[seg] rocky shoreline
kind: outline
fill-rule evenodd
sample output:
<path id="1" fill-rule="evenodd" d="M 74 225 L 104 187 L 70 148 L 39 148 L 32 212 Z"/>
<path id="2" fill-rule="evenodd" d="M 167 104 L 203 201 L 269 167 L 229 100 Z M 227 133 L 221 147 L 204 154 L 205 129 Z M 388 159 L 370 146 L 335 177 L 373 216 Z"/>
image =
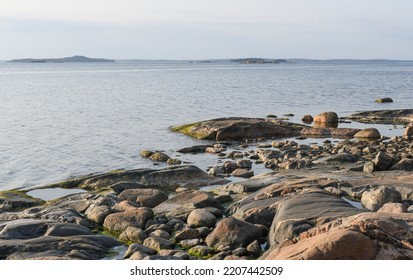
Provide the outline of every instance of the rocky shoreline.
<path id="1" fill-rule="evenodd" d="M 237 118 L 219 119 L 173 127 L 173 131 L 180 132 L 208 141 L 197 146 L 181 148 L 178 153 L 206 153 L 216 155 L 217 164 L 204 171 L 193 165 L 186 165 L 160 151 L 141 151 L 141 155 L 155 162 L 165 162 L 171 166 L 160 169 L 122 170 L 88 176 L 37 188 L 45 191 L 57 188 L 79 190 L 79 193 L 47 201 L 31 196 L 26 189 L 0 192 L 0 259 L 115 259 L 119 258 L 139 260 L 210 259 L 220 260 L 255 259 L 382 259 L 390 260 L 413 259 L 413 124 L 408 124 L 413 110 L 366 112 L 346 118 L 383 123 L 395 123 L 406 126 L 404 135 L 386 138 L 373 129 L 336 128 L 341 120 L 331 112 L 314 117 L 315 127 L 290 123 L 280 119 Z M 326 140 L 319 144 L 299 145 L 291 137 L 322 137 L 342 138 L 337 141 Z M 254 174 L 257 166 L 267 169 L 266 173 Z M 262 140 L 275 138 L 270 144 Z M 279 136 L 291 140 L 276 140 Z"/>

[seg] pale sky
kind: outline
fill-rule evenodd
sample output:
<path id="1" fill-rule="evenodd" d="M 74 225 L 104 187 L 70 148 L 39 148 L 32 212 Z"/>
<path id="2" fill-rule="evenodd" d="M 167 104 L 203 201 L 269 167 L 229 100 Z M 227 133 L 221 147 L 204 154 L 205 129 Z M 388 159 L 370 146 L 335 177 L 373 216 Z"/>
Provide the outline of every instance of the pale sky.
<path id="1" fill-rule="evenodd" d="M 413 0 L 407 0 L 69 0 L 0 0 L 0 59 L 59 57 L 78 55 L 119 59 L 198 59 L 252 57 L 281 58 L 311 58 L 318 59 L 341 58 L 366 59 L 376 58 L 399 59 L 413 59 Z"/>

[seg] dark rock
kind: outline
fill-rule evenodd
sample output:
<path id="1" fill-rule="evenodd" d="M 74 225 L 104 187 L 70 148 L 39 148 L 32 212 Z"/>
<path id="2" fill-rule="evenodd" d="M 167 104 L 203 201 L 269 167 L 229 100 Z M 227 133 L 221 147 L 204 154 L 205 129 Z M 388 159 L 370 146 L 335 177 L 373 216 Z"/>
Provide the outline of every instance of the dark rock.
<path id="1" fill-rule="evenodd" d="M 183 162 L 182 161 L 176 158 L 171 158 L 167 160 L 167 164 L 172 165 L 179 165 Z"/>
<path id="2" fill-rule="evenodd" d="M 393 202 L 400 203 L 402 200 L 401 194 L 397 191 L 391 188 L 385 187 L 379 187 L 374 189 L 363 192 L 361 199 L 361 202 L 364 207 L 370 210 L 375 211 L 379 210 L 383 205 L 389 202 Z"/>
<path id="3" fill-rule="evenodd" d="M 380 103 L 392 103 L 393 101 L 391 98 L 387 97 L 383 98 L 380 98 L 376 100 L 375 101 L 375 102 Z"/>
<path id="4" fill-rule="evenodd" d="M 261 255 L 262 251 L 261 247 L 258 241 L 255 240 L 247 246 L 247 252 L 249 252 L 252 256 L 257 257 Z"/>
<path id="5" fill-rule="evenodd" d="M 111 231 L 117 232 L 121 232 L 125 230 L 130 226 L 139 228 L 143 228 L 148 220 L 154 218 L 153 211 L 149 208 L 143 207 L 136 210 L 117 213 L 115 213 L 108 215 L 105 220 L 103 226 L 107 229 Z"/>
<path id="6" fill-rule="evenodd" d="M 313 118 L 311 115 L 304 115 L 302 119 L 301 119 L 303 122 L 309 124 L 307 123 L 312 123 L 314 119 Z"/>
<path id="7" fill-rule="evenodd" d="M 383 171 L 387 170 L 392 166 L 393 162 L 393 158 L 383 152 L 379 152 L 376 156 L 373 161 L 375 165 L 375 170 L 379 171 Z"/>
<path id="8" fill-rule="evenodd" d="M 252 167 L 252 162 L 249 160 L 238 160 L 237 163 L 236 162 L 238 168 L 250 170 Z"/>
<path id="9" fill-rule="evenodd" d="M 211 247 L 216 248 L 220 246 L 229 246 L 233 249 L 240 247 L 245 247 L 253 241 L 258 239 L 262 236 L 262 232 L 260 228 L 252 224 L 231 217 L 223 219 L 219 222 L 214 230 L 207 236 L 206 240 L 206 244 Z"/>
<path id="10" fill-rule="evenodd" d="M 413 159 L 408 158 L 404 158 L 402 159 L 390 168 L 390 170 L 398 170 L 413 171 Z"/>
<path id="11" fill-rule="evenodd" d="M 181 247 L 188 249 L 196 246 L 201 245 L 202 242 L 201 239 L 197 238 L 193 239 L 189 239 L 183 240 L 179 243 Z"/>
<path id="12" fill-rule="evenodd" d="M 44 204 L 44 200 L 34 198 L 26 194 L 26 193 L 22 191 L 13 190 L 11 191 L 6 191 L 0 192 L 0 210 L 9 211 L 15 211 Z"/>
<path id="13" fill-rule="evenodd" d="M 168 195 L 161 191 L 156 189 L 128 189 L 119 194 L 119 200 L 121 201 L 126 200 L 138 203 L 140 206 L 153 208 L 168 199 Z"/>
<path id="14" fill-rule="evenodd" d="M 183 148 L 177 151 L 177 152 L 182 153 L 205 153 L 207 148 L 212 147 L 212 145 L 198 145 L 194 146 Z"/>
<path id="15" fill-rule="evenodd" d="M 276 213 L 276 204 L 280 199 L 280 197 L 274 197 L 265 199 L 258 200 L 254 200 L 251 202 L 244 204 L 242 200 L 240 201 L 238 206 L 235 207 L 236 210 L 232 209 L 233 213 L 232 216 L 238 219 L 254 224 L 261 224 L 270 227 Z"/>
<path id="16" fill-rule="evenodd" d="M 354 120 L 360 122 L 365 123 L 388 124 L 407 124 L 413 121 L 413 109 L 400 109 L 396 110 L 388 110 L 368 111 L 357 113 L 351 115 L 346 117 L 346 119 Z"/>
<path id="17" fill-rule="evenodd" d="M 172 260 L 183 260 L 183 258 L 182 257 L 174 256 L 165 256 L 153 255 L 151 256 L 147 256 L 142 260 L 165 260 L 163 261 Z"/>
<path id="18" fill-rule="evenodd" d="M 109 188 L 110 188 L 116 192 L 118 194 L 119 194 L 123 191 L 129 189 L 139 189 L 144 188 L 144 185 L 139 183 L 134 182 L 130 182 L 122 181 L 109 186 Z"/>

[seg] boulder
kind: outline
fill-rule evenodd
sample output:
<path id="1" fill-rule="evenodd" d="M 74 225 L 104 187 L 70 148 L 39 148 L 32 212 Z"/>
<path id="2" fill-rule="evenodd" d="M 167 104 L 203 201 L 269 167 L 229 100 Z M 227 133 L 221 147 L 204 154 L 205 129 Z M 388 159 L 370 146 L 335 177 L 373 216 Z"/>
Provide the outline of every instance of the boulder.
<path id="1" fill-rule="evenodd" d="M 407 208 L 404 204 L 400 203 L 390 203 L 392 202 L 384 204 L 377 212 L 379 213 L 396 214 L 408 213 Z"/>
<path id="2" fill-rule="evenodd" d="M 211 195 L 205 192 L 199 191 L 195 191 L 191 192 L 187 192 L 181 193 L 165 201 L 153 209 L 156 215 L 165 215 L 168 217 L 178 217 L 186 219 L 189 214 L 194 210 L 198 208 L 213 207 L 220 209 L 224 209 L 222 205 Z"/>
<path id="3" fill-rule="evenodd" d="M 311 115 L 304 115 L 302 119 L 301 120 L 305 123 L 312 123 L 314 119 L 313 118 Z"/>
<path id="4" fill-rule="evenodd" d="M 391 202 L 399 203 L 402 202 L 402 198 L 400 193 L 394 189 L 393 188 L 385 187 L 379 187 L 374 189 L 368 190 L 364 192 L 363 193 L 361 197 L 361 202 L 364 207 L 372 211 L 376 211 L 380 209 L 384 204 Z"/>
<path id="5" fill-rule="evenodd" d="M 404 158 L 402 159 L 390 168 L 390 170 L 398 170 L 413 171 L 413 159 L 408 158 Z"/>
<path id="6" fill-rule="evenodd" d="M 314 191 L 312 192 L 297 194 L 293 196 L 285 198 L 277 203 L 276 215 L 275 216 L 270 229 L 269 237 L 269 242 L 270 246 L 276 246 L 283 243 L 286 240 L 290 240 L 298 236 L 302 232 L 337 218 L 353 215 L 360 211 L 342 199 L 324 191 Z"/>
<path id="7" fill-rule="evenodd" d="M 189 147 L 188 147 L 177 150 L 177 152 L 182 153 L 194 153 L 192 154 L 201 153 L 205 153 L 207 148 L 212 147 L 212 145 L 197 145 Z"/>
<path id="8" fill-rule="evenodd" d="M 261 224 L 269 228 L 271 225 L 273 220 L 276 213 L 276 203 L 282 198 L 278 197 L 273 197 L 269 198 L 256 200 L 251 201 L 244 204 L 242 200 L 240 201 L 238 206 L 235 207 L 235 209 L 230 209 L 235 212 L 231 215 L 236 218 L 253 224 Z"/>
<path id="9" fill-rule="evenodd" d="M 336 230 L 337 231 L 323 233 L 308 239 L 300 240 L 300 242 L 273 250 L 262 259 L 267 260 L 348 260 L 363 260 L 374 259 L 378 250 L 374 241 L 361 233 L 346 229 Z"/>
<path id="10" fill-rule="evenodd" d="M 216 224 L 217 220 L 215 216 L 205 209 L 194 209 L 189 215 L 187 219 L 187 223 L 196 227 L 201 227 L 203 226 L 212 227 Z"/>
<path id="11" fill-rule="evenodd" d="M 153 236 L 145 239 L 143 243 L 144 246 L 154 249 L 154 250 L 159 251 L 163 249 L 171 249 L 173 248 L 173 244 L 171 241 L 158 237 L 153 237 Z"/>
<path id="12" fill-rule="evenodd" d="M 314 122 L 317 123 L 338 123 L 338 115 L 334 112 L 324 112 L 314 117 Z"/>
<path id="13" fill-rule="evenodd" d="M 238 168 L 250 170 L 252 167 L 252 161 L 248 160 L 237 160 L 236 164 Z"/>
<path id="14" fill-rule="evenodd" d="M 140 206 L 153 208 L 168 199 L 168 195 L 161 191 L 157 189 L 128 189 L 123 191 L 123 192 L 119 194 L 119 200 L 121 201 L 126 200 L 138 203 Z"/>
<path id="15" fill-rule="evenodd" d="M 206 240 L 206 244 L 211 247 L 216 248 L 223 246 L 228 246 L 233 249 L 240 247 L 246 247 L 252 242 L 262 237 L 262 232 L 261 228 L 252 224 L 231 217 L 223 219 L 219 222 L 214 230 L 207 236 Z"/>
<path id="16" fill-rule="evenodd" d="M 108 215 L 112 213 L 112 211 L 110 207 L 105 205 L 91 205 L 85 213 L 87 218 L 92 221 L 99 225 L 102 225 L 105 219 Z"/>
<path id="17" fill-rule="evenodd" d="M 185 240 L 196 239 L 200 237 L 200 233 L 198 229 L 188 228 L 187 228 L 175 232 L 174 237 L 175 242 L 180 242 L 183 240 Z"/>
<path id="18" fill-rule="evenodd" d="M 413 123 L 409 123 L 406 127 L 403 135 L 404 138 L 409 139 L 413 136 Z"/>
<path id="19" fill-rule="evenodd" d="M 148 237 L 146 233 L 140 228 L 129 226 L 120 234 L 119 239 L 119 240 L 127 242 L 142 243 Z"/>
<path id="20" fill-rule="evenodd" d="M 148 220 L 154 218 L 154 215 L 152 209 L 144 207 L 135 210 L 123 212 L 115 213 L 108 215 L 104 221 L 103 225 L 107 230 L 115 232 L 121 232 L 125 230 L 130 226 L 143 229 L 145 225 Z"/>
<path id="21" fill-rule="evenodd" d="M 375 128 L 366 128 L 368 129 L 364 129 L 358 132 L 354 135 L 355 138 L 368 139 L 380 139 L 381 135 L 379 131 Z"/>
<path id="22" fill-rule="evenodd" d="M 245 178 L 249 178 L 254 176 L 254 171 L 246 169 L 240 168 L 239 168 L 235 170 L 231 173 L 231 176 Z"/>
<path id="23" fill-rule="evenodd" d="M 148 158 L 154 161 L 165 162 L 167 162 L 170 158 L 169 156 L 164 153 L 158 151 L 154 153 Z"/>
<path id="24" fill-rule="evenodd" d="M 149 150 L 143 150 L 140 152 L 140 156 L 146 158 L 148 158 L 154 154 L 154 152 Z"/>
<path id="25" fill-rule="evenodd" d="M 277 137 L 296 136 L 302 128 L 302 126 L 296 124 L 274 121 L 258 118 L 245 118 L 234 117 L 230 118 L 223 118 L 204 121 L 172 127 L 170 130 L 183 133 L 195 138 L 200 139 L 221 141 L 224 140 L 231 140 L 254 139 L 265 137 Z"/>
<path id="26" fill-rule="evenodd" d="M 385 153 L 380 151 L 376 156 L 373 161 L 373 162 L 375 166 L 375 170 L 380 171 L 384 171 L 389 169 L 393 164 L 393 158 L 388 155 Z"/>

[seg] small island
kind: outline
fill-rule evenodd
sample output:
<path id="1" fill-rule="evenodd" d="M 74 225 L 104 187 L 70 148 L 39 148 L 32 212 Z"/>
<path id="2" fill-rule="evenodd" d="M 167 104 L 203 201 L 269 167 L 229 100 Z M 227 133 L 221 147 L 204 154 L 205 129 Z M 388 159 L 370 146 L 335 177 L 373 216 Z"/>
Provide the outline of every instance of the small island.
<path id="1" fill-rule="evenodd" d="M 273 64 L 277 63 L 288 62 L 284 59 L 273 59 L 255 58 L 241 58 L 239 59 L 233 59 L 230 61 L 235 63 L 250 64 Z"/>
<path id="2" fill-rule="evenodd" d="M 111 63 L 115 62 L 114 60 L 101 58 L 91 58 L 83 56 L 71 56 L 73 57 L 55 58 L 49 58 L 35 59 L 31 58 L 19 59 L 15 59 L 7 61 L 7 62 L 16 63 L 88 63 L 103 62 L 107 62 Z"/>

